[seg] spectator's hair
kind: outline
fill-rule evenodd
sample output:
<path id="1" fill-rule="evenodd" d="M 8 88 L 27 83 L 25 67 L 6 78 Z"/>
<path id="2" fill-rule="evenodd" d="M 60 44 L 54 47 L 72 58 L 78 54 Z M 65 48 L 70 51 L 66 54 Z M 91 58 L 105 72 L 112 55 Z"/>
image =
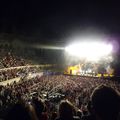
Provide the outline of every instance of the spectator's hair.
<path id="1" fill-rule="evenodd" d="M 72 118 L 74 114 L 74 107 L 72 103 L 67 100 L 63 100 L 63 102 L 62 100 L 59 106 L 59 113 L 60 117 L 64 119 L 65 118 Z"/>
<path id="2" fill-rule="evenodd" d="M 120 95 L 112 88 L 102 85 L 98 87 L 93 91 L 91 98 L 92 108 L 95 112 L 95 114 L 99 117 L 104 120 L 108 119 L 110 120 L 117 119 L 118 113 L 119 115 L 120 107 Z"/>

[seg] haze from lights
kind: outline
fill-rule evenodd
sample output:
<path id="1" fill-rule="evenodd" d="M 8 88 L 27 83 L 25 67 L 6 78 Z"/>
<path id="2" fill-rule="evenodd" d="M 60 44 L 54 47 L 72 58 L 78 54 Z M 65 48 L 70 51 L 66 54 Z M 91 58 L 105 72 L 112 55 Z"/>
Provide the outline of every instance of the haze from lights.
<path id="1" fill-rule="evenodd" d="M 79 43 L 74 43 L 66 47 L 65 46 L 65 51 L 70 55 L 81 58 L 84 58 L 91 61 L 96 61 L 103 57 L 110 55 L 112 53 L 113 47 L 111 44 L 109 44 L 101 42 L 77 42 Z"/>

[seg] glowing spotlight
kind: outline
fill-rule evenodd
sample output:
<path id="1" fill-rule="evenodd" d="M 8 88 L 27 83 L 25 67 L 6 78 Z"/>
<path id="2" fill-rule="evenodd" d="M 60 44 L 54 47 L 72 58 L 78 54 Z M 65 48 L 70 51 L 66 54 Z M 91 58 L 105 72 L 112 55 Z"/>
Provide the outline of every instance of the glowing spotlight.
<path id="1" fill-rule="evenodd" d="M 100 58 L 108 55 L 111 54 L 113 48 L 111 44 L 108 44 L 100 42 L 80 42 L 82 43 L 78 42 L 80 43 L 75 43 L 66 47 L 65 50 L 67 53 L 73 56 L 75 56 L 81 58 L 86 58 L 87 60 L 94 61 L 99 60 Z"/>

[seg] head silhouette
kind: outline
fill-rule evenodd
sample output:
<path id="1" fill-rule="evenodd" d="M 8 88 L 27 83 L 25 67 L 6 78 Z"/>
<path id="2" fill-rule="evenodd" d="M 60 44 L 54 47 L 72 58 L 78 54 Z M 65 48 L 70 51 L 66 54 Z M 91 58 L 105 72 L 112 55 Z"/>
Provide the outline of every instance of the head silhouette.
<path id="1" fill-rule="evenodd" d="M 97 117 L 103 120 L 109 119 L 110 120 L 116 120 L 118 116 L 120 108 L 120 97 L 118 93 L 113 89 L 109 87 L 102 85 L 98 87 L 97 87 L 92 94 L 91 98 L 92 108 Z"/>
<path id="2" fill-rule="evenodd" d="M 6 120 L 32 120 L 32 117 L 31 119 L 29 108 L 28 110 L 26 106 L 25 108 L 25 104 L 21 103 L 17 103 L 17 105 L 16 103 L 8 113 L 7 118 L 6 116 Z"/>
<path id="3" fill-rule="evenodd" d="M 59 114 L 62 119 L 69 119 L 73 118 L 74 111 L 74 107 L 69 101 L 65 100 L 63 102 L 62 100 L 59 106 Z"/>

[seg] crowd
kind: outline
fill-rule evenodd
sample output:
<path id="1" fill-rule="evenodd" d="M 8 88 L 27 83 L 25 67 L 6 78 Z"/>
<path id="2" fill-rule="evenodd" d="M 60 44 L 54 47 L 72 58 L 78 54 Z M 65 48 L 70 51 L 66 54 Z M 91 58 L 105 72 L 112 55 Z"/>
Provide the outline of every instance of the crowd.
<path id="1" fill-rule="evenodd" d="M 4 51 L 4 49 L 0 51 L 1 55 L 0 60 L 0 69 L 13 67 L 24 66 L 30 64 L 32 63 L 27 60 L 23 59 L 22 58 L 15 55 L 11 52 L 8 52 Z"/>
<path id="2" fill-rule="evenodd" d="M 8 117 L 5 119 L 17 120 L 21 119 L 26 120 L 30 119 L 39 120 L 56 120 L 54 119 L 60 120 L 64 120 L 68 119 L 73 120 L 73 117 L 75 120 L 78 119 L 84 119 L 82 120 L 91 119 L 91 120 L 98 119 L 93 114 L 91 111 L 91 106 L 93 106 L 95 106 L 95 110 L 96 110 L 99 116 L 103 120 L 103 119 L 105 115 L 99 111 L 99 106 L 102 110 L 108 110 L 110 109 L 111 114 L 107 115 L 107 112 L 105 119 L 113 120 L 115 119 L 111 119 L 110 115 L 111 115 L 113 110 L 116 111 L 116 115 L 118 114 L 117 107 L 119 107 L 120 102 L 117 98 L 117 94 L 114 90 L 120 92 L 120 84 L 116 81 L 100 78 L 74 76 L 56 75 L 45 75 L 41 76 L 37 75 L 36 77 L 29 80 L 25 79 L 27 78 L 22 79 L 19 83 L 14 82 L 12 85 L 2 86 L 0 88 L 0 110 L 3 115 L 2 117 L 6 116 Z M 111 96 L 111 94 L 115 94 L 113 100 Z M 106 109 L 104 109 L 105 104 L 106 105 L 108 105 Z M 100 105 L 102 104 L 101 102 L 105 103 L 104 106 Z M 102 97 L 108 97 L 104 99 L 99 98 Z M 92 105 L 91 104 L 92 99 L 93 101 Z M 115 105 L 116 108 L 114 108 L 114 103 Z M 96 103 L 98 105 L 96 108 Z M 98 100 L 98 103 L 95 101 Z M 107 100 L 107 102 L 105 101 L 103 100 Z M 24 116 L 23 118 L 23 114 L 25 114 Z M 64 100 L 61 102 L 59 101 Z M 97 91 L 99 92 L 94 92 Z"/>
<path id="3" fill-rule="evenodd" d="M 42 77 L 38 68 L 33 68 L 28 67 L 30 62 L 15 55 L 7 45 L 4 49 L 0 49 L 0 82 L 4 82 L 4 81 L 19 77 L 21 78 L 19 82 L 15 82 L 12 84 L 8 84 L 5 86 L 0 86 L 0 120 L 57 120 L 120 120 L 119 114 L 120 110 L 120 94 L 119 96 L 120 89 L 120 85 L 118 81 L 101 78 L 73 76 L 61 75 L 62 74 L 56 75 L 52 72 L 46 72 Z M 15 68 L 11 68 L 19 66 L 25 66 L 27 67 Z M 29 51 L 30 55 L 33 54 Z"/>
<path id="4" fill-rule="evenodd" d="M 13 68 L 15 69 L 12 68 L 3 70 L 1 68 L 0 73 L 0 82 L 3 82 L 7 80 L 11 80 L 11 79 L 19 77 L 22 78 L 26 76 L 30 73 L 36 73 L 34 72 L 38 71 L 37 67 L 31 67 L 27 66 L 29 67 L 26 66 L 26 67 Z"/>

